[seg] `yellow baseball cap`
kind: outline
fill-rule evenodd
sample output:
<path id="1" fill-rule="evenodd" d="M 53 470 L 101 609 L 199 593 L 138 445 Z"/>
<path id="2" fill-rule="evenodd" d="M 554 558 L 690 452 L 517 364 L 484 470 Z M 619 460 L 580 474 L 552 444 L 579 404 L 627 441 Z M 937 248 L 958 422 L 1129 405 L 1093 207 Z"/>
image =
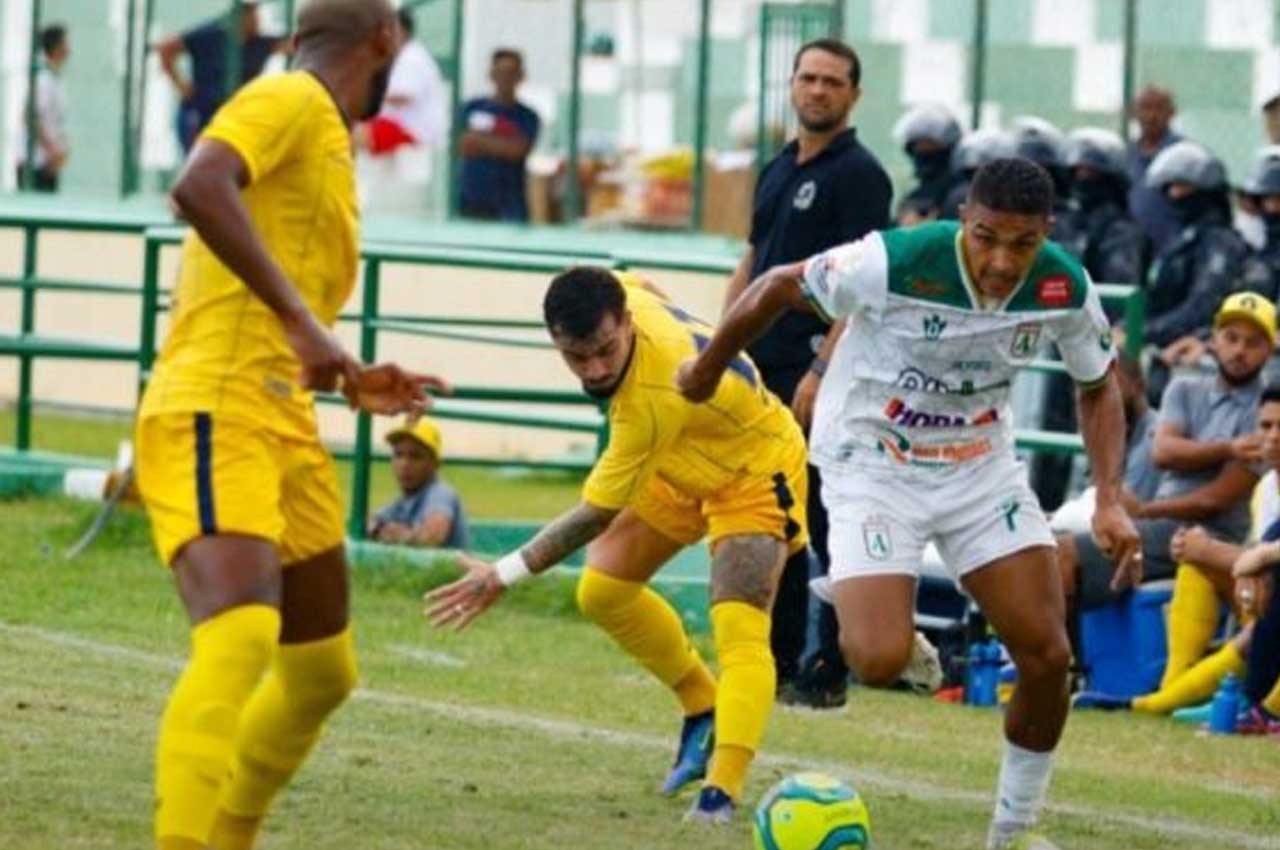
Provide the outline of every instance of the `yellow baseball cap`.
<path id="1" fill-rule="evenodd" d="M 1276 307 L 1274 303 L 1264 296 L 1251 292 L 1238 292 L 1229 296 L 1224 300 L 1215 317 L 1214 324 L 1215 329 L 1228 321 L 1236 319 L 1250 320 L 1264 331 L 1272 345 L 1276 344 L 1277 328 Z"/>
<path id="2" fill-rule="evenodd" d="M 415 421 L 409 419 L 400 427 L 393 430 L 386 435 L 386 440 L 389 444 L 393 444 L 398 440 L 405 437 L 413 439 L 432 451 L 438 460 L 442 458 L 442 437 L 438 428 L 434 422 L 424 416 Z"/>

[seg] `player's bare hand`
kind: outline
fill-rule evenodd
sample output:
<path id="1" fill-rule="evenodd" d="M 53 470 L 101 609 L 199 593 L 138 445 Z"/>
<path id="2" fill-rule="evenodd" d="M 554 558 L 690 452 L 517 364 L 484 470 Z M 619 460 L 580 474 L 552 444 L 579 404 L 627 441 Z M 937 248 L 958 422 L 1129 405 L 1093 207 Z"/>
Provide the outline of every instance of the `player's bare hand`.
<path id="1" fill-rule="evenodd" d="M 345 351 L 337 337 L 319 323 L 311 313 L 303 311 L 296 317 L 284 320 L 284 329 L 290 345 L 298 357 L 302 367 L 301 384 L 305 389 L 331 392 L 341 384 L 344 388 L 357 386 L 361 368 L 359 362 Z"/>
<path id="2" fill-rule="evenodd" d="M 1164 348 L 1160 354 L 1160 359 L 1169 366 L 1188 365 L 1193 365 L 1201 359 L 1208 351 L 1205 342 L 1194 336 L 1188 335 L 1176 340 Z"/>
<path id="3" fill-rule="evenodd" d="M 1232 568 L 1232 574 L 1236 580 L 1261 573 L 1268 567 L 1280 561 L 1280 546 L 1274 543 L 1259 543 L 1246 549 L 1235 561 Z"/>
<path id="4" fill-rule="evenodd" d="M 424 597 L 424 614 L 435 627 L 451 627 L 457 630 L 463 629 L 495 603 L 505 589 L 498 577 L 496 568 L 489 563 L 464 553 L 459 556 L 459 562 L 466 572 L 464 576 L 452 583 L 428 592 Z"/>
<path id="5" fill-rule="evenodd" d="M 821 377 L 813 371 L 807 371 L 798 384 L 791 401 L 791 410 L 796 420 L 803 430 L 808 431 L 811 425 L 816 398 L 821 382 Z"/>
<path id="6" fill-rule="evenodd" d="M 681 363 L 676 374 L 676 380 L 677 388 L 686 399 L 695 403 L 703 402 L 711 398 L 714 394 L 721 378 L 721 372 L 717 371 L 708 375 L 709 370 L 702 366 L 702 358 L 691 358 Z"/>
<path id="7" fill-rule="evenodd" d="M 443 379 L 433 376 L 410 372 L 393 363 L 385 363 L 361 368 L 355 387 L 349 387 L 344 381 L 342 390 L 352 408 L 358 408 L 379 415 L 419 414 L 430 408 L 431 402 L 428 390 L 441 394 L 449 393 L 449 386 Z"/>
<path id="8" fill-rule="evenodd" d="M 1234 438 L 1231 442 L 1231 454 L 1233 459 L 1246 463 L 1261 462 L 1264 458 L 1264 439 L 1262 435 L 1257 433 L 1250 433 Z"/>
<path id="9" fill-rule="evenodd" d="M 1170 544 L 1170 553 L 1174 562 L 1194 561 L 1201 561 L 1206 548 L 1211 539 L 1207 531 L 1202 526 L 1180 527 L 1175 533 Z"/>
<path id="10" fill-rule="evenodd" d="M 1112 589 L 1117 591 L 1136 586 L 1141 582 L 1143 573 L 1143 559 L 1140 536 L 1129 515 L 1119 503 L 1098 506 L 1092 519 L 1093 535 L 1101 551 L 1113 561 L 1115 568 L 1111 584 Z"/>

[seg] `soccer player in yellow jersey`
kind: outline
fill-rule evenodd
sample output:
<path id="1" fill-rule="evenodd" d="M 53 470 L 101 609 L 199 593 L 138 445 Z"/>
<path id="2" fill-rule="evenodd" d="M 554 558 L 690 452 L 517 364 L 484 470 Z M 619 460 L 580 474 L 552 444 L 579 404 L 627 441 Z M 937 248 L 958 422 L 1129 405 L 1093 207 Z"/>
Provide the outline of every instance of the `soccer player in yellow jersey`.
<path id="1" fill-rule="evenodd" d="M 137 474 L 158 550 L 171 569 L 193 628 L 190 659 L 171 693 L 157 743 L 155 836 L 159 850 L 249 849 L 274 795 L 300 766 L 326 719 L 354 687 L 356 670 L 348 619 L 348 584 L 339 494 L 332 460 L 320 443 L 310 390 L 341 389 L 353 405 L 384 414 L 422 408 L 427 378 L 409 375 L 391 364 L 366 368 L 348 355 L 328 329 L 353 287 L 358 259 L 357 208 L 350 132 L 352 121 L 375 111 L 399 37 L 394 12 L 387 0 L 313 0 L 299 13 L 296 71 L 251 82 L 217 113 L 196 145 L 171 197 L 193 229 L 184 243 L 171 326 L 140 407 L 137 426 Z"/>
<path id="2" fill-rule="evenodd" d="M 675 764 L 662 789 L 669 795 L 706 776 L 689 817 L 712 822 L 728 822 L 741 798 L 746 771 L 760 743 L 774 699 L 775 671 L 769 643 L 770 609 L 784 557 L 805 546 L 806 454 L 803 436 L 786 407 L 763 386 L 752 363 L 744 357 L 734 360 L 731 379 L 721 383 L 709 405 L 690 404 L 676 390 L 675 375 L 681 361 L 697 352 L 712 332 L 636 276 L 581 266 L 555 277 L 544 299 L 544 318 L 553 342 L 586 391 L 607 404 L 610 442 L 585 483 L 582 502 L 543 528 L 527 545 L 492 564 L 464 557 L 465 577 L 428 595 L 428 614 L 438 624 L 466 625 L 495 602 L 507 585 L 548 569 L 584 544 L 590 544 L 576 596 L 581 611 L 675 693 L 686 716 Z M 711 547 L 711 618 L 720 671 L 718 683 L 688 640 L 676 611 L 645 584 L 678 550 L 707 537 Z"/>

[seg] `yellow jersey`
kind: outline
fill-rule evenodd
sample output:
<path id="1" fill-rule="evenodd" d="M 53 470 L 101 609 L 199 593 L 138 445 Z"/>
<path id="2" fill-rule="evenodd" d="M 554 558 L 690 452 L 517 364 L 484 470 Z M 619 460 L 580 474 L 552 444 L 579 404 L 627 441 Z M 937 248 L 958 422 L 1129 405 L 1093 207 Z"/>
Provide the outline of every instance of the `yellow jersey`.
<path id="1" fill-rule="evenodd" d="M 322 324 L 332 325 L 354 286 L 358 262 L 358 214 L 351 135 L 339 108 L 324 84 L 307 71 L 261 77 L 247 85 L 219 110 L 201 136 L 230 145 L 245 162 L 249 180 L 241 196 L 254 227 L 272 257 Z M 193 229 L 184 241 L 173 302 L 172 323 L 144 397 L 139 415 L 199 411 L 239 418 L 286 435 L 313 438 L 316 428 L 312 395 L 300 386 L 301 367 L 275 314 L 217 258 Z"/>
<path id="2" fill-rule="evenodd" d="M 632 275 L 620 273 L 636 338 L 626 371 L 608 406 L 609 443 L 584 485 L 583 500 L 601 508 L 622 509 L 655 474 L 678 491 L 702 500 L 747 477 L 770 476 L 803 445 L 803 436 L 788 409 L 764 386 L 753 363 L 744 355 L 734 360 L 710 401 L 694 405 L 681 396 L 675 382 L 677 367 L 707 343 L 713 329 L 647 289 Z"/>

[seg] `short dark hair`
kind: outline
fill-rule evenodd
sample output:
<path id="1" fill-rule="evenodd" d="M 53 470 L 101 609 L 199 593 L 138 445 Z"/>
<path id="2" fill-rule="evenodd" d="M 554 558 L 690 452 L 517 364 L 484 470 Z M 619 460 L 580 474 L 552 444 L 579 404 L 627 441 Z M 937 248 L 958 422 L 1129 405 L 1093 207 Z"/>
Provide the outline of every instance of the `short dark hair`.
<path id="1" fill-rule="evenodd" d="M 793 62 L 793 74 L 797 71 L 802 57 L 805 53 L 811 50 L 821 50 L 844 59 L 850 63 L 849 78 L 853 86 L 857 87 L 860 83 L 861 75 L 861 65 L 859 57 L 855 50 L 847 44 L 837 39 L 824 37 L 807 42 L 800 47 L 795 55 Z"/>
<path id="2" fill-rule="evenodd" d="M 40 47 L 44 54 L 49 55 L 65 44 L 67 33 L 66 25 L 59 24 L 53 24 L 43 28 L 39 34 Z"/>
<path id="3" fill-rule="evenodd" d="M 509 47 L 500 47 L 493 50 L 491 56 L 491 65 L 495 64 L 503 59 L 512 59 L 523 67 L 523 57 L 520 51 Z"/>
<path id="4" fill-rule="evenodd" d="M 552 280 L 543 301 L 544 320 L 547 328 L 553 336 L 564 336 L 574 339 L 584 339 L 594 333 L 607 313 L 619 320 L 623 316 L 626 304 L 626 294 L 619 280 L 609 269 L 595 266 L 578 266 L 567 269 Z"/>
<path id="5" fill-rule="evenodd" d="M 411 11 L 408 7 L 401 7 L 397 14 L 401 30 L 409 37 L 413 37 L 415 30 L 415 23 L 413 15 Z"/>
<path id="6" fill-rule="evenodd" d="M 1273 403 L 1280 402 L 1280 383 L 1272 383 L 1266 384 L 1258 401 L 1259 406 L 1266 403 Z"/>
<path id="7" fill-rule="evenodd" d="M 1054 202 L 1054 186 L 1052 178 L 1042 166 L 1022 157 L 1012 157 L 993 160 L 979 169 L 972 180 L 968 194 L 968 201 L 996 211 L 1027 215 L 1051 215 Z"/>

